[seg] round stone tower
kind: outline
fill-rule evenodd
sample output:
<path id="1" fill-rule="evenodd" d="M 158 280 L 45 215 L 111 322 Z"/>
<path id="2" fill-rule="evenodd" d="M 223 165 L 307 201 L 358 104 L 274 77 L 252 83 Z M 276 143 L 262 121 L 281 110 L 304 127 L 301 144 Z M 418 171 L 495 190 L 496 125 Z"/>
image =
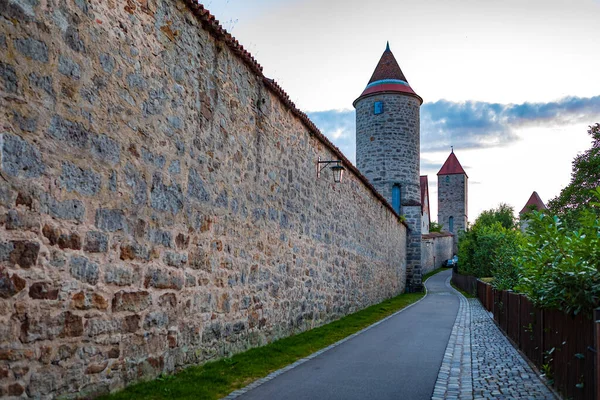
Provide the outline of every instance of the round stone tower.
<path id="1" fill-rule="evenodd" d="M 411 88 L 389 47 L 389 42 L 368 84 L 363 92 L 353 103 L 356 110 L 356 155 L 357 167 L 369 180 L 379 193 L 383 195 L 398 213 L 405 216 L 410 229 L 407 236 L 407 291 L 421 290 L 421 204 L 420 181 L 420 107 L 423 101 Z"/>

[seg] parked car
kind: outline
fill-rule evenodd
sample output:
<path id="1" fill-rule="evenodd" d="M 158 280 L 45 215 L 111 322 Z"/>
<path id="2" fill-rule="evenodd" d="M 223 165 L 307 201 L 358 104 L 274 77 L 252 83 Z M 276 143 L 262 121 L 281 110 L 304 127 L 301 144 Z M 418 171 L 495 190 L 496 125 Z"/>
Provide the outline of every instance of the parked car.
<path id="1" fill-rule="evenodd" d="M 455 255 L 450 259 L 446 259 L 448 260 L 443 261 L 442 266 L 445 267 L 454 267 L 458 266 L 458 257 L 459 256 Z"/>

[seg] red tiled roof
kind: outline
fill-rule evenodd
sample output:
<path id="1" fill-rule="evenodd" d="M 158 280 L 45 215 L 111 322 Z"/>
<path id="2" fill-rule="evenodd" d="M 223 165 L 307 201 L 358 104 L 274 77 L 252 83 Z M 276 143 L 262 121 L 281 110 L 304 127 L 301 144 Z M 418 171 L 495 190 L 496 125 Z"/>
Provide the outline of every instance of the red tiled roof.
<path id="1" fill-rule="evenodd" d="M 430 233 L 422 235 L 422 239 L 430 239 L 438 237 L 450 237 L 454 236 L 454 234 L 447 232 L 430 232 Z"/>
<path id="2" fill-rule="evenodd" d="M 372 83 L 378 81 L 388 79 L 395 79 L 404 81 L 408 83 L 408 82 L 395 58 L 389 47 L 389 44 L 388 44 L 376 67 L 372 76 L 368 83 Z"/>
<path id="3" fill-rule="evenodd" d="M 440 170 L 436 175 L 441 175 L 462 174 L 467 175 L 460 163 L 456 157 L 453 151 L 452 151 L 448 158 L 445 162 Z"/>
<path id="4" fill-rule="evenodd" d="M 295 116 L 305 125 L 307 129 L 337 157 L 341 160 L 345 167 L 355 175 L 372 193 L 379 201 L 395 215 L 400 218 L 393 208 L 387 201 L 374 187 L 369 181 L 325 135 L 323 135 L 313 122 L 308 117 L 304 112 L 300 111 L 290 99 L 288 95 L 275 81 L 264 76 L 262 67 L 246 49 L 228 32 L 219 23 L 211 13 L 195 0 L 184 0 L 188 7 L 201 23 L 203 28 L 217 40 L 223 43 L 262 80 L 264 84 L 290 111 Z M 401 223 L 408 229 L 408 225 L 404 222 Z"/>
<path id="5" fill-rule="evenodd" d="M 523 208 L 519 213 L 520 214 L 521 214 L 535 210 L 538 211 L 546 210 L 547 208 L 541 199 L 536 191 L 534 191 L 527 202 Z"/>
<path id="6" fill-rule="evenodd" d="M 353 106 L 359 100 L 365 96 L 377 93 L 394 92 L 404 93 L 417 98 L 422 105 L 423 99 L 415 93 L 409 84 L 399 65 L 389 47 L 389 42 L 386 49 L 380 59 L 365 89 L 359 97 L 354 101 Z"/>

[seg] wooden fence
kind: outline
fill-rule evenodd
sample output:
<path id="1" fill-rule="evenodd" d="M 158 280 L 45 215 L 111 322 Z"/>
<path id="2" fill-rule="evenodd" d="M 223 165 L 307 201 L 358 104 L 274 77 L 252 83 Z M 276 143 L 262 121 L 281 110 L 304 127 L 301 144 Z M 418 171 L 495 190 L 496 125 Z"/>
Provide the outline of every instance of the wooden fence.
<path id="1" fill-rule="evenodd" d="M 492 313 L 497 324 L 512 341 L 553 383 L 554 388 L 566 398 L 577 400 L 581 399 L 600 400 L 600 313 L 600 308 L 596 312 L 593 319 L 582 315 L 574 315 L 555 310 L 538 309 L 523 295 L 509 291 L 495 290 L 492 286 L 473 277 L 461 275 L 453 271 L 452 282 L 463 291 L 476 295 L 486 310 Z"/>

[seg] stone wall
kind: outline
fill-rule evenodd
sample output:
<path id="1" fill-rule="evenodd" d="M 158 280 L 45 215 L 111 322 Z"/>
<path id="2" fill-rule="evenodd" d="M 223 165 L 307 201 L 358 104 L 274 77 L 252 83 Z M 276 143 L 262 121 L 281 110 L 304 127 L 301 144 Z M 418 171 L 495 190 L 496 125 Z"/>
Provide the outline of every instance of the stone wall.
<path id="1" fill-rule="evenodd" d="M 453 247 L 453 235 L 446 233 L 439 233 L 433 232 L 422 236 L 422 255 L 421 262 L 423 273 L 424 274 L 442 266 L 442 263 L 446 260 L 452 258 L 455 253 Z"/>
<path id="2" fill-rule="evenodd" d="M 403 292 L 406 275 L 406 226 L 358 172 L 308 121 L 273 82 L 263 77 L 259 65 L 213 22 L 210 16 L 190 2 L 166 0 L 115 1 L 111 0 L 6 0 L 0 4 L 0 395 L 51 397 L 61 394 L 93 395 L 117 389 L 136 381 L 247 349 L 321 324 Z M 322 159 L 343 158 L 348 169 L 343 183 L 334 185 L 329 168 L 317 180 L 314 165 L 319 155 Z"/>

